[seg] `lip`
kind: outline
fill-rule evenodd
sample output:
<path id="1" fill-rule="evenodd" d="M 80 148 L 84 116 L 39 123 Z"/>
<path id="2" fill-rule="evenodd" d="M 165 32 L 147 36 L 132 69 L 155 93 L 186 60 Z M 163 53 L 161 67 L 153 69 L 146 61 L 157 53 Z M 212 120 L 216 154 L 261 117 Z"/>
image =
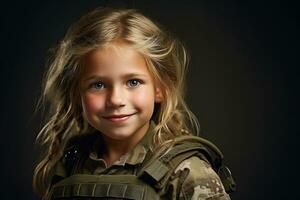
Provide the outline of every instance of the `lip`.
<path id="1" fill-rule="evenodd" d="M 135 115 L 133 114 L 123 114 L 121 115 L 116 115 L 104 116 L 103 118 L 108 120 L 112 122 L 122 122 L 127 120 L 130 116 Z"/>

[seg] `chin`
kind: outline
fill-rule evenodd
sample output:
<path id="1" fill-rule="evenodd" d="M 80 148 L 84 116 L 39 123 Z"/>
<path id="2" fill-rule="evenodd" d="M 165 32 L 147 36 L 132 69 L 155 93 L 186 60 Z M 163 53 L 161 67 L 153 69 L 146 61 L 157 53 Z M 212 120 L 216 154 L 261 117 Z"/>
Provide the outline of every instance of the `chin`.
<path id="1" fill-rule="evenodd" d="M 123 140 L 128 138 L 132 136 L 132 131 L 128 130 L 120 130 L 117 129 L 113 131 L 110 130 L 106 131 L 104 129 L 104 133 L 103 131 L 100 131 L 103 135 L 109 138 L 116 140 Z"/>

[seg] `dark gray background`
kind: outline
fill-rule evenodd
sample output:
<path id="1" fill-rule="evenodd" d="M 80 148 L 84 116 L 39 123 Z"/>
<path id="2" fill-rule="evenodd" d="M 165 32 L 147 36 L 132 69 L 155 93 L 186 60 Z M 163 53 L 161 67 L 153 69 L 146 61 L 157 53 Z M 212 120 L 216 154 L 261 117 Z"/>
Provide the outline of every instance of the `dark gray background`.
<path id="1" fill-rule="evenodd" d="M 182 40 L 187 46 L 191 56 L 190 70 L 188 76 L 188 90 L 187 101 L 201 123 L 202 134 L 219 146 L 225 155 L 225 161 L 231 169 L 237 183 L 237 192 L 231 196 L 233 200 L 274 199 L 295 199 L 299 198 L 298 151 L 298 103 L 299 69 L 298 60 L 297 13 L 297 6 L 284 1 L 239 1 L 233 2 L 223 1 L 167 1 L 119 1 L 86 1 L 10 2 L 1 8 L 1 117 L 1 199 L 35 199 L 31 185 L 33 169 L 38 159 L 39 149 L 35 145 L 34 139 L 40 127 L 41 116 L 32 114 L 40 92 L 42 76 L 48 49 L 53 46 L 62 38 L 68 27 L 84 13 L 97 6 L 106 5 L 119 5 L 138 8 L 153 19 L 158 21 Z"/>

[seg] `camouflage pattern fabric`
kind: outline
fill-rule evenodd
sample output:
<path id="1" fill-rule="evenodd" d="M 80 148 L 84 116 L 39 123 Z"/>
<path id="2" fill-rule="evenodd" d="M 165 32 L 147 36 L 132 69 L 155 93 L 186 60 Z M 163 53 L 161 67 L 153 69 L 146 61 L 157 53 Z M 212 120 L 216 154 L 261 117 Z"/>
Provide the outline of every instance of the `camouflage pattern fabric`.
<path id="1" fill-rule="evenodd" d="M 230 200 L 229 196 L 226 192 L 219 177 L 216 173 L 207 162 L 202 160 L 197 157 L 192 157 L 187 159 L 180 164 L 175 171 L 181 170 L 188 169 L 189 173 L 181 186 L 179 199 L 182 200 L 222 200 Z M 172 181 L 171 184 L 175 184 Z M 176 188 L 176 185 L 173 186 Z"/>
<path id="2" fill-rule="evenodd" d="M 200 200 L 230 200 L 229 196 L 225 191 L 221 181 L 217 174 L 207 162 L 197 157 L 190 157 L 182 162 L 176 169 L 174 173 L 180 174 L 180 172 L 186 172 L 184 176 L 179 176 L 172 179 L 163 190 L 167 192 L 161 194 L 161 199 Z M 143 139 L 129 152 L 124 155 L 117 161 L 110 166 L 107 166 L 106 162 L 101 157 L 101 137 L 95 141 L 93 150 L 90 152 L 88 157 L 84 162 L 77 173 L 97 175 L 108 174 L 131 174 L 136 175 L 139 169 L 146 157 L 147 152 L 151 150 L 149 147 L 152 140 L 153 133 L 152 131 L 155 126 L 156 125 L 152 122 L 149 130 Z"/>

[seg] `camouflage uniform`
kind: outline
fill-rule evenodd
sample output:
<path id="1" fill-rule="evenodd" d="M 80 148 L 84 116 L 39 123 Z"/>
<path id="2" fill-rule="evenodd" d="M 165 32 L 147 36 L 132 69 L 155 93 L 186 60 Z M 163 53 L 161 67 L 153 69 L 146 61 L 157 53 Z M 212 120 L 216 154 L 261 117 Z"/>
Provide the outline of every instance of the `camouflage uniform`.
<path id="1" fill-rule="evenodd" d="M 160 199 L 180 199 L 184 200 L 188 199 L 197 200 L 230 200 L 229 196 L 226 192 L 218 175 L 207 162 L 197 157 L 193 156 L 185 160 L 179 164 L 174 173 L 175 174 L 178 172 L 183 171 L 187 172 L 185 177 L 176 177 L 171 179 L 167 185 L 167 192 L 161 193 Z M 138 170 L 143 163 L 146 157 L 148 151 L 151 151 L 149 147 L 152 141 L 154 123 L 151 123 L 149 130 L 143 139 L 129 152 L 124 155 L 110 166 L 107 166 L 106 162 L 98 155 L 101 155 L 101 148 L 99 152 L 99 147 L 101 147 L 101 138 L 100 133 L 98 139 L 94 143 L 93 147 L 88 156 L 80 168 L 75 173 L 96 175 L 131 174 L 136 175 Z M 61 163 L 56 166 L 60 168 L 60 172 L 63 172 Z M 61 173 L 60 176 L 66 176 L 66 173 Z"/>
<path id="2" fill-rule="evenodd" d="M 192 157 L 187 159 L 180 164 L 175 171 L 179 170 L 183 170 L 185 168 L 189 169 L 189 174 L 183 184 L 181 188 L 179 199 L 186 200 L 184 199 L 201 200 L 229 200 L 230 198 L 228 194 L 225 191 L 220 179 L 216 173 L 207 162 L 202 160 L 197 157 Z M 172 180 L 171 184 L 174 184 Z"/>

